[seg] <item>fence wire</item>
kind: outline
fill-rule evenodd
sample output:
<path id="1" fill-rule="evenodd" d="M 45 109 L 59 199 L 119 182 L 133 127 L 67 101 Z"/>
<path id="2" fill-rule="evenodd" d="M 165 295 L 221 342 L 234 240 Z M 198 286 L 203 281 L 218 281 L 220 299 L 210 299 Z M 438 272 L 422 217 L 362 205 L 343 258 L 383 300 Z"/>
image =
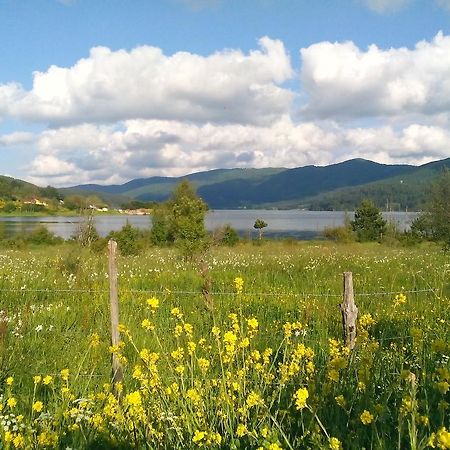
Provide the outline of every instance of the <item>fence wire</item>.
<path id="1" fill-rule="evenodd" d="M 110 289 L 39 289 L 5 288 L 0 288 L 0 292 L 44 293 L 95 293 L 108 294 Z M 241 295 L 253 297 L 281 296 L 302 297 L 342 297 L 344 293 L 312 293 L 300 292 L 296 293 L 292 292 L 243 292 Z M 202 291 L 175 290 L 167 289 L 162 290 L 152 289 L 134 289 L 122 290 L 118 289 L 121 294 L 128 293 L 133 293 L 169 295 L 202 295 Z M 434 293 L 439 292 L 439 288 L 431 288 L 427 289 L 420 289 L 393 291 L 363 292 L 359 293 L 354 290 L 354 296 L 375 296 L 386 295 L 409 294 L 433 292 Z M 212 291 L 208 291 L 208 294 L 218 296 L 235 296 L 237 292 Z"/>

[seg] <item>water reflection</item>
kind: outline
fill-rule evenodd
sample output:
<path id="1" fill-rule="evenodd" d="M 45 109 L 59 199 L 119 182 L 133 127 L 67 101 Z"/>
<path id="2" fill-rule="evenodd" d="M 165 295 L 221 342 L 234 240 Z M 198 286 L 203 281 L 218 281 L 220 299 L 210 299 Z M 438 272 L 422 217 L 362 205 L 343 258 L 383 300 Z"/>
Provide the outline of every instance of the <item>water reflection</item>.
<path id="1" fill-rule="evenodd" d="M 290 210 L 285 211 L 273 210 L 216 210 L 208 212 L 206 219 L 206 228 L 211 231 L 219 227 L 229 224 L 243 236 L 252 237 L 256 235 L 253 225 L 256 219 L 260 218 L 269 224 L 264 231 L 264 235 L 270 237 L 281 237 L 285 236 L 304 239 L 311 239 L 319 236 L 326 227 L 333 227 L 343 225 L 347 214 L 353 219 L 353 213 L 347 213 L 340 211 L 312 211 Z M 4 237 L 8 238 L 18 234 L 27 234 L 42 223 L 52 232 L 65 239 L 70 238 L 76 231 L 83 218 L 73 217 L 51 216 L 53 217 L 0 217 L 0 238 Z M 151 217 L 145 216 L 101 215 L 94 218 L 97 231 L 101 236 L 105 236 L 111 231 L 119 230 L 128 222 L 139 229 L 151 229 Z M 382 213 L 387 220 L 395 222 L 400 230 L 408 229 L 412 221 L 418 213 L 408 212 Z"/>

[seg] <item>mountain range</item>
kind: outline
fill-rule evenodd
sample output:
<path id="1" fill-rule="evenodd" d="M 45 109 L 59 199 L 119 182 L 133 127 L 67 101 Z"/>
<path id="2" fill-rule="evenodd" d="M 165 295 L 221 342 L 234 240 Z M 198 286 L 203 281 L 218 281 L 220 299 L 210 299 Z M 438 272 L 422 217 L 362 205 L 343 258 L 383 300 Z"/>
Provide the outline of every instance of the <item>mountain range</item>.
<path id="1" fill-rule="evenodd" d="M 450 168 L 450 158 L 418 166 L 408 165 L 386 165 L 362 159 L 354 159 L 326 166 L 308 166 L 289 169 L 283 168 L 247 169 L 220 169 L 195 173 L 180 177 L 155 177 L 136 179 L 120 185 L 107 185 L 89 184 L 60 189 L 63 193 L 94 193 L 98 195 L 106 194 L 111 201 L 115 196 L 126 197 L 141 201 L 162 201 L 168 198 L 175 185 L 186 179 L 195 184 L 198 193 L 212 209 L 257 208 L 274 208 L 287 209 L 294 208 L 317 209 L 352 209 L 365 198 L 370 198 L 381 207 L 391 209 L 420 209 L 426 199 L 431 182 L 446 168 Z"/>
<path id="2" fill-rule="evenodd" d="M 432 182 L 446 168 L 450 168 L 450 158 L 432 162 L 420 166 L 406 165 L 386 165 L 362 159 L 354 159 L 326 166 L 308 166 L 289 169 L 284 168 L 242 169 L 219 169 L 195 173 L 180 177 L 155 177 L 136 179 L 120 185 L 108 185 L 88 184 L 56 189 L 49 186 L 43 188 L 24 181 L 0 175 L 0 201 L 27 199 L 33 197 L 56 199 L 72 195 L 93 198 L 99 198 L 106 204 L 117 207 L 125 204 L 163 201 L 169 197 L 176 184 L 187 179 L 195 185 L 199 194 L 212 209 L 263 208 L 274 209 L 347 210 L 353 210 L 365 198 L 371 199 L 381 208 L 387 210 L 420 210 L 426 202 Z"/>

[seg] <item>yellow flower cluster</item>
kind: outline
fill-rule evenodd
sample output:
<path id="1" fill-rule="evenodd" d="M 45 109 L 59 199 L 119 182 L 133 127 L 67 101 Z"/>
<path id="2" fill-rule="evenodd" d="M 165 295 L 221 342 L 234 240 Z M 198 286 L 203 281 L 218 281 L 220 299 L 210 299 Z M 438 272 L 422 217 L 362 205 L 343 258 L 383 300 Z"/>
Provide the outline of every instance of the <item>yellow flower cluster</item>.
<path id="1" fill-rule="evenodd" d="M 368 425 L 372 423 L 374 418 L 374 417 L 369 411 L 365 410 L 361 413 L 360 418 L 361 421 L 364 425 Z"/>
<path id="2" fill-rule="evenodd" d="M 400 293 L 394 296 L 394 307 L 398 307 L 405 304 L 407 299 L 405 294 L 404 293 Z"/>
<path id="3" fill-rule="evenodd" d="M 305 388 L 299 388 L 294 394 L 294 398 L 296 410 L 300 410 L 306 407 L 307 403 L 306 402 L 309 396 L 309 391 Z"/>
<path id="4" fill-rule="evenodd" d="M 240 277 L 236 277 L 234 280 L 234 284 L 235 290 L 237 294 L 241 294 L 243 292 L 244 280 Z"/>
<path id="5" fill-rule="evenodd" d="M 347 367 L 350 350 L 346 347 L 339 343 L 337 340 L 330 338 L 329 341 L 329 352 L 330 358 L 328 364 L 328 369 L 327 376 L 330 381 L 338 383 L 340 376 L 340 371 Z"/>

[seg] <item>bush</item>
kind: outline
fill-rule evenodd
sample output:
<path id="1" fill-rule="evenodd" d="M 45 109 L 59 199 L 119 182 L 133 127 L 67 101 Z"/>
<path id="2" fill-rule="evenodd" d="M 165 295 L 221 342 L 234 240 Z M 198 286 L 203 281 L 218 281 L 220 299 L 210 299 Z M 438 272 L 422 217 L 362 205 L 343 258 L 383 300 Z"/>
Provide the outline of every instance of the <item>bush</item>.
<path id="1" fill-rule="evenodd" d="M 151 233 L 151 239 L 154 244 L 159 245 L 169 245 L 174 244 L 181 252 L 185 259 L 191 259 L 195 253 L 201 252 L 207 248 L 209 244 L 204 224 L 205 215 L 208 209 L 207 205 L 197 194 L 194 187 L 187 181 L 183 181 L 176 187 L 169 200 L 155 208 L 152 217 L 153 225 Z"/>
<path id="2" fill-rule="evenodd" d="M 63 242 L 62 238 L 56 236 L 51 232 L 43 225 L 39 225 L 34 229 L 32 231 L 29 235 L 25 237 L 25 242 L 35 245 L 54 245 Z"/>
<path id="3" fill-rule="evenodd" d="M 109 233 L 106 240 L 113 239 L 117 242 L 119 251 L 123 255 L 134 255 L 138 254 L 142 247 L 141 236 L 142 236 L 140 231 L 127 222 L 120 231 L 114 231 Z"/>
<path id="4" fill-rule="evenodd" d="M 323 235 L 326 239 L 338 242 L 350 242 L 354 240 L 354 236 L 352 230 L 349 226 L 341 225 L 343 226 L 331 227 L 326 227 L 323 232 Z"/>
<path id="5" fill-rule="evenodd" d="M 216 229 L 213 234 L 213 241 L 220 245 L 229 246 L 235 246 L 239 241 L 239 236 L 236 230 L 228 224 L 223 227 Z"/>
<path id="6" fill-rule="evenodd" d="M 100 238 L 95 226 L 94 221 L 92 214 L 87 215 L 89 216 L 84 216 L 80 222 L 78 228 L 77 232 L 72 236 L 72 240 L 73 239 L 79 243 L 83 247 L 89 247 L 96 241 Z"/>
<path id="7" fill-rule="evenodd" d="M 370 200 L 363 200 L 359 208 L 356 209 L 355 213 L 355 217 L 351 224 L 353 231 L 355 231 L 357 236 L 357 240 L 361 242 L 366 241 L 379 241 L 385 232 L 386 228 L 386 220 L 383 219 L 380 209 Z"/>
<path id="8" fill-rule="evenodd" d="M 8 213 L 14 212 L 17 208 L 16 209 L 16 204 L 13 202 L 8 202 L 3 206 L 2 210 L 3 212 Z"/>

